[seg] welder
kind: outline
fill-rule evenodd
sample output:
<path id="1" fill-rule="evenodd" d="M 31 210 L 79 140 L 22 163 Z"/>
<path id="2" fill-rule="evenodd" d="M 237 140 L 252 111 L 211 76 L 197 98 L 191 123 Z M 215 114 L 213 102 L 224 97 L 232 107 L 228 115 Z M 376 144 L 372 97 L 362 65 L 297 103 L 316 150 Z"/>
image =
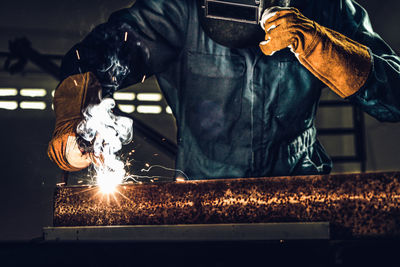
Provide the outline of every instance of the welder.
<path id="1" fill-rule="evenodd" d="M 83 154 L 76 135 L 76 126 L 82 118 L 81 111 L 90 100 L 94 101 L 99 92 L 104 96 L 111 96 L 115 91 L 139 82 L 145 77 L 155 75 L 162 91 L 176 119 L 178 151 L 176 168 L 185 172 L 190 179 L 199 179 L 295 175 L 328 174 L 332 168 L 332 162 L 317 139 L 314 121 L 321 92 L 326 87 L 380 121 L 395 122 L 400 121 L 400 59 L 372 28 L 367 12 L 353 0 L 266 0 L 262 1 L 246 0 L 138 0 L 132 7 L 113 13 L 107 22 L 96 27 L 87 37 L 68 52 L 62 63 L 62 80 L 55 93 L 56 128 L 48 150 L 49 155 L 63 170 L 74 171 L 85 168 L 91 163 L 87 154 Z"/>

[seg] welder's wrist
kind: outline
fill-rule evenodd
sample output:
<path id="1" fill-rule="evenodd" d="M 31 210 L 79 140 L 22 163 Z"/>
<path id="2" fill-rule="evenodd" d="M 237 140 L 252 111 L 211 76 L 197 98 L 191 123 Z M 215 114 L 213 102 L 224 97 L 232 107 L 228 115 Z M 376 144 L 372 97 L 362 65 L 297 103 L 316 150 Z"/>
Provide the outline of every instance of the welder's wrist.
<path id="1" fill-rule="evenodd" d="M 307 49 L 306 54 L 299 53 L 298 58 L 301 64 L 305 67 L 337 94 L 343 98 L 349 97 L 361 89 L 367 80 L 372 67 L 372 61 L 369 49 L 365 46 L 337 32 L 316 24 L 317 26 L 316 36 Z"/>
<path id="2" fill-rule="evenodd" d="M 84 150 L 78 145 L 77 138 L 76 136 L 69 135 L 67 139 L 67 142 L 65 150 L 65 158 L 68 163 L 72 168 L 80 170 L 83 169 L 87 168 L 91 163 L 91 158 L 89 153 L 84 153 Z"/>
<path id="3" fill-rule="evenodd" d="M 319 33 L 321 32 L 319 24 L 313 21 L 313 28 L 311 29 L 311 33 L 313 33 L 309 35 L 313 37 L 311 38 L 302 38 L 303 39 L 305 43 L 301 51 L 297 51 L 301 49 L 295 49 L 295 53 L 299 54 L 299 56 L 303 57 L 307 57 L 315 48 L 319 41 L 319 40 L 318 36 L 322 35 Z M 300 37 L 298 37 L 299 38 L 300 40 Z"/>

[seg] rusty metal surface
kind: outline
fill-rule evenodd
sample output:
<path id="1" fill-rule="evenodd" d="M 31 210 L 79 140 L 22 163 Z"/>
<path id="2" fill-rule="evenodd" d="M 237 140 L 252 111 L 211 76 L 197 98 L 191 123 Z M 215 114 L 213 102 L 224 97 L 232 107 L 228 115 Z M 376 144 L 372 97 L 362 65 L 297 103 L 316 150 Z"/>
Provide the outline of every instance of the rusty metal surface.
<path id="1" fill-rule="evenodd" d="M 331 223 L 333 233 L 348 236 L 400 236 L 400 172 L 393 173 L 381 173 L 315 176 L 281 177 L 246 179 L 195 181 L 120 186 L 114 195 L 104 195 L 95 187 L 61 187 L 56 189 L 54 203 L 54 226 L 83 226 L 191 224 L 244 223 L 287 222 L 312 222 L 327 221 Z"/>

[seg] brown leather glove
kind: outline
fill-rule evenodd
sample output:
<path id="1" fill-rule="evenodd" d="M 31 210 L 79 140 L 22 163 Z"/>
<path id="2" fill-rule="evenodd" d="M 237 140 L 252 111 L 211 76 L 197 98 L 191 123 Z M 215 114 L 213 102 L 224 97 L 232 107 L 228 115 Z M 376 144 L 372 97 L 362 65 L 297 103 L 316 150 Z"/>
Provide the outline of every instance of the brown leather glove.
<path id="1" fill-rule="evenodd" d="M 265 41 L 260 43 L 260 48 L 265 55 L 271 55 L 275 52 L 288 47 L 294 52 L 300 63 L 342 98 L 345 98 L 354 94 L 363 86 L 367 79 L 372 66 L 371 57 L 367 47 L 354 41 L 339 33 L 317 24 L 304 16 L 296 8 L 283 8 L 275 7 L 265 11 L 263 15 L 262 24 L 266 32 Z"/>
<path id="2" fill-rule="evenodd" d="M 91 162 L 89 154 L 83 155 L 76 141 L 76 127 L 83 118 L 82 111 L 89 103 L 100 103 L 100 98 L 101 86 L 94 75 L 89 72 L 87 73 L 70 76 L 61 83 L 56 90 L 53 101 L 56 118 L 55 128 L 52 139 L 49 143 L 48 150 L 48 156 L 62 169 L 68 171 L 79 171 L 89 166 Z"/>

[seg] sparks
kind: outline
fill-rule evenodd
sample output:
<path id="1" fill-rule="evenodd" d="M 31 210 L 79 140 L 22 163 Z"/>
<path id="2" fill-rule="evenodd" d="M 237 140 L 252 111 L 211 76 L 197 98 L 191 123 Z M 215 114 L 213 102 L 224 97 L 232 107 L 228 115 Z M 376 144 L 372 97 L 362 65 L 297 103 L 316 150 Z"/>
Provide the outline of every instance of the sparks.
<path id="1" fill-rule="evenodd" d="M 151 166 L 147 163 L 145 164 L 148 169 L 142 169 L 141 172 L 144 172 L 149 173 L 152 169 L 159 168 L 168 171 L 172 171 L 176 173 L 179 173 L 179 176 L 174 180 L 179 181 L 184 181 L 189 180 L 189 178 L 185 172 L 181 170 L 172 168 L 165 167 L 160 165 L 154 165 L 150 167 Z M 156 177 L 152 177 L 150 178 L 154 178 Z"/>
<path id="2" fill-rule="evenodd" d="M 144 75 L 142 79 L 141 83 L 144 83 L 146 79 L 146 75 Z"/>
<path id="3" fill-rule="evenodd" d="M 127 42 L 128 36 L 128 32 L 125 32 L 125 34 L 124 41 Z"/>
<path id="4" fill-rule="evenodd" d="M 78 86 L 78 84 L 76 80 L 74 80 L 75 86 Z"/>
<path id="5" fill-rule="evenodd" d="M 78 50 L 76 50 L 77 59 L 80 60 L 80 55 Z"/>

